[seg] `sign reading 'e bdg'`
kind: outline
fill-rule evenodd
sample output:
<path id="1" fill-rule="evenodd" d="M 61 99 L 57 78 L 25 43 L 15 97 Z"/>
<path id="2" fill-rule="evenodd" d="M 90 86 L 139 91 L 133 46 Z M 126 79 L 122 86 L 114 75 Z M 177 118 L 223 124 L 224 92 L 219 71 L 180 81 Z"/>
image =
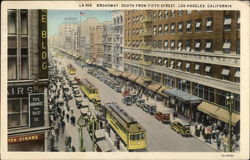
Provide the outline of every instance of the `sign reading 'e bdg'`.
<path id="1" fill-rule="evenodd" d="M 29 94 L 29 99 L 30 115 L 30 127 L 39 127 L 44 125 L 44 94 L 42 93 L 37 93 L 35 94 Z"/>

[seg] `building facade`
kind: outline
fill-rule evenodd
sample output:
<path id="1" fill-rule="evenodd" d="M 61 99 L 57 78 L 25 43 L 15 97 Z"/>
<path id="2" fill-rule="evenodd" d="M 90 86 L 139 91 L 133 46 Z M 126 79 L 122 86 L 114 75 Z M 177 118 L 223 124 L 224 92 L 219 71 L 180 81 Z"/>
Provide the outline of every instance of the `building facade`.
<path id="1" fill-rule="evenodd" d="M 112 27 L 112 47 L 112 67 L 117 69 L 121 71 L 123 71 L 123 45 L 124 41 L 123 38 L 123 15 L 124 11 L 118 10 L 116 10 L 112 12 L 112 20 L 113 18 Z"/>
<path id="2" fill-rule="evenodd" d="M 47 123 L 48 121 L 48 114 L 47 107 L 48 109 L 47 99 L 48 67 L 47 38 L 47 10 L 32 10 L 15 9 L 11 10 L 8 10 L 8 51 L 7 50 L 8 58 L 8 151 L 46 151 L 47 147 L 47 132 L 49 128 Z"/>
<path id="3" fill-rule="evenodd" d="M 98 25 L 100 26 L 91 26 L 90 29 L 90 33 L 89 31 L 90 37 L 90 59 L 94 62 L 95 62 L 99 59 L 103 57 L 104 50 L 103 39 L 103 25 Z"/>
<path id="4" fill-rule="evenodd" d="M 176 89 L 187 95 L 201 98 L 203 102 L 208 105 L 203 108 L 209 109 L 208 104 L 215 108 L 219 108 L 227 110 L 227 106 L 225 103 L 227 94 L 233 93 L 234 97 L 234 102 L 233 111 L 239 118 L 240 106 L 240 15 L 239 11 L 225 11 L 171 10 L 129 10 L 124 12 L 124 38 L 125 42 L 124 51 L 124 63 L 125 71 L 143 77 L 145 81 L 153 82 L 157 84 L 162 85 L 167 89 L 160 93 L 165 96 L 165 102 L 168 107 L 174 107 L 178 112 L 182 113 L 188 117 L 196 120 L 200 117 L 197 108 L 199 111 L 198 103 L 190 107 L 184 101 L 177 92 L 174 93 L 167 90 Z M 211 112 L 210 117 L 218 119 Z M 203 111 L 208 113 L 210 111 Z"/>
<path id="5" fill-rule="evenodd" d="M 108 68 L 112 68 L 112 25 L 104 25 L 103 36 L 104 52 L 104 57 L 103 55 L 104 62 L 103 60 L 104 64 L 103 62 L 104 67 Z"/>

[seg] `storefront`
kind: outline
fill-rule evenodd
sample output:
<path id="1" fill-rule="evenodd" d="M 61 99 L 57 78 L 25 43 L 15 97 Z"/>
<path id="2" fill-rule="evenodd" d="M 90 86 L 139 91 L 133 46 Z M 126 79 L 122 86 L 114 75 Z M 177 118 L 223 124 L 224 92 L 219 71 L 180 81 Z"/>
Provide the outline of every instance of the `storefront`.
<path id="1" fill-rule="evenodd" d="M 187 93 L 180 90 L 175 89 L 165 90 L 165 94 L 169 95 L 169 107 L 174 108 L 177 112 L 182 114 L 186 116 L 187 118 L 191 118 L 193 120 L 197 119 L 196 118 L 197 106 L 201 103 L 202 99 L 198 97 Z"/>
<path id="2" fill-rule="evenodd" d="M 147 87 L 147 88 L 149 91 L 150 95 L 152 98 L 156 98 L 157 91 L 161 88 L 161 85 L 154 82 L 151 82 Z"/>
<path id="3" fill-rule="evenodd" d="M 8 151 L 39 151 L 44 152 L 45 150 L 45 132 L 40 132 L 36 133 L 32 133 L 19 135 L 9 136 L 8 139 Z"/>

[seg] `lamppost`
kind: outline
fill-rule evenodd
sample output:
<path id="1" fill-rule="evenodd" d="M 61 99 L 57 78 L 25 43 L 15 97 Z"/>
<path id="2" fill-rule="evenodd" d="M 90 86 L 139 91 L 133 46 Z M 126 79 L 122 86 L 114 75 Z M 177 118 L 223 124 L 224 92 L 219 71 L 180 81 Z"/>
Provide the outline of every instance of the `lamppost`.
<path id="1" fill-rule="evenodd" d="M 85 117 L 81 117 L 83 116 L 79 117 L 78 122 L 77 120 L 77 124 L 78 124 L 80 128 L 79 127 L 80 131 L 79 129 L 80 133 L 80 150 L 81 152 L 85 152 L 86 150 L 83 143 L 84 143 L 83 137 L 83 133 L 82 129 L 85 124 L 86 124 L 86 120 Z"/>
<path id="2" fill-rule="evenodd" d="M 227 92 L 226 101 L 226 106 L 228 107 L 229 117 L 229 128 L 228 143 L 229 146 L 228 147 L 229 152 L 232 152 L 232 109 L 234 102 L 234 96 L 232 92 L 230 96 L 229 95 Z"/>
<path id="3" fill-rule="evenodd" d="M 91 122 L 89 124 L 89 132 L 91 133 L 92 145 L 92 151 L 94 151 L 95 144 L 94 141 L 94 137 L 95 131 L 97 128 L 96 120 L 94 115 L 93 114 Z"/>

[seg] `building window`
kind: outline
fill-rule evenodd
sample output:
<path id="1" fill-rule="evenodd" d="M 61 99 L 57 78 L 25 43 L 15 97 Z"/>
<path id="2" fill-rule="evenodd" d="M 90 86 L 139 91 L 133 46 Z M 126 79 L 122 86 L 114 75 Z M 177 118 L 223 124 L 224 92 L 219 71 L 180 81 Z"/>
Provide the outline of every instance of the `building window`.
<path id="1" fill-rule="evenodd" d="M 171 26 L 171 33 L 174 34 L 175 32 L 175 23 L 172 23 Z"/>
<path id="2" fill-rule="evenodd" d="M 161 49 L 162 47 L 162 41 L 160 40 L 158 40 L 158 48 Z"/>
<path id="3" fill-rule="evenodd" d="M 163 11 L 159 10 L 158 17 L 160 20 L 162 17 L 162 12 Z"/>
<path id="4" fill-rule="evenodd" d="M 154 11 L 153 14 L 153 19 L 156 19 L 157 17 L 157 11 Z"/>
<path id="5" fill-rule="evenodd" d="M 165 40 L 164 43 L 164 49 L 168 49 L 168 40 Z"/>
<path id="6" fill-rule="evenodd" d="M 240 29 L 240 16 L 238 16 L 237 19 L 237 29 Z"/>
<path id="7" fill-rule="evenodd" d="M 224 67 L 221 73 L 222 75 L 222 79 L 225 80 L 229 80 L 229 73 L 230 71 L 228 67 Z"/>
<path id="8" fill-rule="evenodd" d="M 179 10 L 178 13 L 179 16 L 183 15 L 183 10 Z"/>
<path id="9" fill-rule="evenodd" d="M 212 40 L 205 40 L 205 52 L 212 52 L 213 51 L 212 46 Z"/>
<path id="10" fill-rule="evenodd" d="M 205 70 L 205 75 L 207 76 L 211 76 L 211 66 L 210 65 L 206 65 Z"/>
<path id="11" fill-rule="evenodd" d="M 174 62 L 176 61 L 172 60 L 171 61 L 170 68 L 173 69 L 174 69 Z"/>
<path id="12" fill-rule="evenodd" d="M 9 48 L 8 51 L 8 80 L 16 80 L 17 78 L 17 49 L 15 48 Z"/>
<path id="13" fill-rule="evenodd" d="M 197 19 L 195 22 L 195 31 L 197 32 L 201 32 L 201 19 Z"/>
<path id="14" fill-rule="evenodd" d="M 171 16 L 174 17 L 175 15 L 175 10 L 171 10 Z"/>
<path id="15" fill-rule="evenodd" d="M 192 21 L 187 21 L 186 24 L 186 32 L 191 32 L 191 27 Z"/>
<path id="16" fill-rule="evenodd" d="M 174 50 L 175 48 L 175 40 L 171 40 L 171 47 L 170 45 L 171 50 Z"/>
<path id="17" fill-rule="evenodd" d="M 186 40 L 186 51 L 189 51 L 187 52 L 191 51 L 191 40 Z"/>
<path id="18" fill-rule="evenodd" d="M 182 70 L 182 63 L 180 62 L 179 61 L 177 65 L 178 69 L 178 70 Z"/>
<path id="19" fill-rule="evenodd" d="M 161 82 L 161 74 L 156 72 L 153 72 L 152 75 L 152 80 L 159 83 Z"/>
<path id="20" fill-rule="evenodd" d="M 224 31 L 230 31 L 231 29 L 231 24 L 232 20 L 231 15 L 226 15 L 224 18 Z"/>
<path id="21" fill-rule="evenodd" d="M 21 79 L 28 79 L 29 77 L 29 68 L 28 53 L 28 48 L 22 48 L 21 51 L 21 68 L 20 73 L 21 71 L 20 78 Z"/>
<path id="22" fill-rule="evenodd" d="M 9 128 L 21 127 L 28 126 L 29 122 L 29 118 L 28 103 L 28 99 L 9 99 L 8 102 L 8 128 Z"/>
<path id="23" fill-rule="evenodd" d="M 200 73 L 200 65 L 199 64 L 195 64 L 195 73 L 198 74 Z"/>
<path id="24" fill-rule="evenodd" d="M 195 51 L 200 52 L 201 50 L 201 40 L 195 40 Z"/>
<path id="25" fill-rule="evenodd" d="M 240 70 L 241 69 L 237 68 L 234 76 L 235 77 L 235 81 L 236 83 L 240 83 Z"/>
<path id="26" fill-rule="evenodd" d="M 155 39 L 153 42 L 153 48 L 157 48 L 157 41 Z"/>
<path id="27" fill-rule="evenodd" d="M 231 41 L 229 40 L 224 40 L 223 49 L 223 53 L 230 53 L 231 51 Z"/>
<path id="28" fill-rule="evenodd" d="M 168 75 L 164 75 L 163 78 L 163 84 L 169 86 L 174 87 L 174 77 Z"/>
<path id="29" fill-rule="evenodd" d="M 167 68 L 168 66 L 168 61 L 167 57 L 164 61 L 164 64 Z"/>
<path id="30" fill-rule="evenodd" d="M 191 14 L 192 12 L 192 10 L 187 10 L 187 14 Z"/>
<path id="31" fill-rule="evenodd" d="M 210 17 L 206 19 L 206 31 L 212 31 L 213 29 L 213 19 L 214 18 Z"/>
<path id="32" fill-rule="evenodd" d="M 181 51 L 182 49 L 182 40 L 178 40 L 178 50 Z"/>
<path id="33" fill-rule="evenodd" d="M 153 28 L 153 34 L 156 35 L 157 33 L 157 27 L 155 25 Z"/>
<path id="34" fill-rule="evenodd" d="M 190 63 L 186 63 L 186 71 L 189 72 L 190 72 Z"/>
<path id="35" fill-rule="evenodd" d="M 164 18 L 168 18 L 168 10 L 165 10 L 164 14 Z"/>
<path id="36" fill-rule="evenodd" d="M 158 28 L 158 34 L 163 34 L 162 27 L 162 25 L 159 25 Z"/>
<path id="37" fill-rule="evenodd" d="M 16 10 L 8 10 L 8 34 L 16 34 Z"/>
<path id="38" fill-rule="evenodd" d="M 165 23 L 164 28 L 164 34 L 168 34 L 168 28 L 169 28 L 167 23 L 166 25 Z"/>
<path id="39" fill-rule="evenodd" d="M 240 41 L 241 40 L 237 39 L 237 43 L 236 46 L 237 44 L 236 48 L 237 46 L 236 54 L 240 54 Z"/>
<path id="40" fill-rule="evenodd" d="M 20 19 L 21 23 L 21 34 L 25 34 L 24 35 L 28 34 L 28 10 L 21 10 L 21 14 L 20 12 L 21 16 L 21 21 Z"/>
<path id="41" fill-rule="evenodd" d="M 183 32 L 183 22 L 179 22 L 178 27 L 178 32 L 181 33 Z"/>
<path id="42" fill-rule="evenodd" d="M 159 57 L 158 59 L 158 63 L 156 64 L 161 65 L 162 65 L 162 58 Z"/>

